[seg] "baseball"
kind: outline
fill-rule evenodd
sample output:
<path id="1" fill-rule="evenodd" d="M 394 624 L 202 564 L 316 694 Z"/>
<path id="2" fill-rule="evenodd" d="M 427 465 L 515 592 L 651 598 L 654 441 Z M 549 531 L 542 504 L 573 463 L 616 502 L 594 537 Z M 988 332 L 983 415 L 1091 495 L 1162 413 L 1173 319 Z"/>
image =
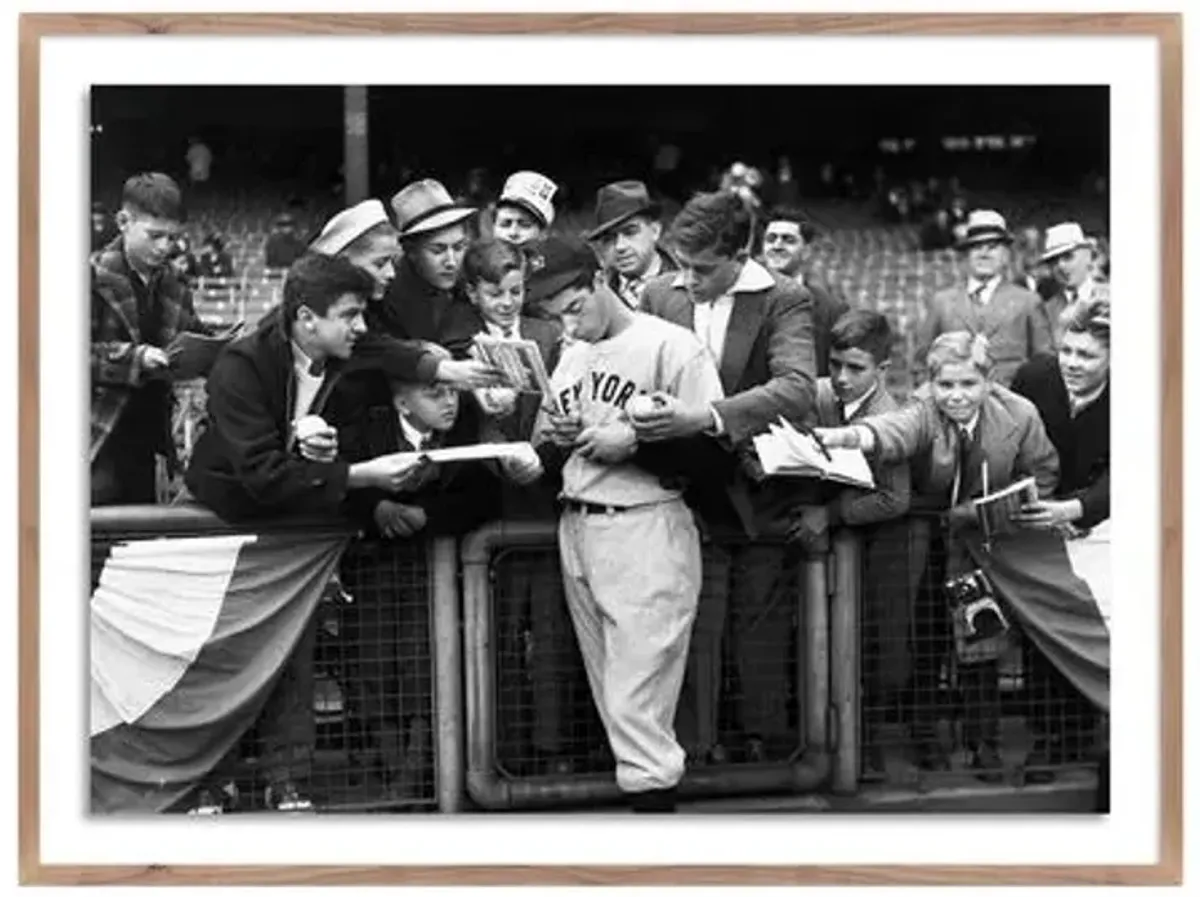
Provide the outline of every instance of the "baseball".
<path id="1" fill-rule="evenodd" d="M 318 434 L 325 432 L 331 428 L 320 416 L 311 414 L 298 419 L 295 424 L 295 435 L 297 440 L 302 442 Z"/>
<path id="2" fill-rule="evenodd" d="M 647 416 L 663 404 L 661 400 L 649 395 L 640 394 L 631 398 L 628 404 L 627 409 L 630 416 L 636 418 Z"/>

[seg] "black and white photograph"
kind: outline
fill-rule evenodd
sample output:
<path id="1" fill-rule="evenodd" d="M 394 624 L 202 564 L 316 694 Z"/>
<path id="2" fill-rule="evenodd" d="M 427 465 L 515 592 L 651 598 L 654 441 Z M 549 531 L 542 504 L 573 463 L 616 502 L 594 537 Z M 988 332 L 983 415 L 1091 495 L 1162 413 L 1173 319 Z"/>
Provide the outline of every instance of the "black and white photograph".
<path id="1" fill-rule="evenodd" d="M 93 84 L 90 93 L 90 813 L 97 815 L 520 813 L 1107 813 L 1110 808 L 1110 267 L 1122 254 L 1109 240 L 1109 88 L 1083 85 L 286 86 Z M 549 392 L 516 389 L 474 344 L 477 336 L 533 346 L 549 378 Z M 820 462 L 766 470 L 755 445 L 783 428 L 805 451 L 862 473 L 830 479 Z M 493 458 L 432 463 L 423 451 L 500 442 L 525 444 Z"/>

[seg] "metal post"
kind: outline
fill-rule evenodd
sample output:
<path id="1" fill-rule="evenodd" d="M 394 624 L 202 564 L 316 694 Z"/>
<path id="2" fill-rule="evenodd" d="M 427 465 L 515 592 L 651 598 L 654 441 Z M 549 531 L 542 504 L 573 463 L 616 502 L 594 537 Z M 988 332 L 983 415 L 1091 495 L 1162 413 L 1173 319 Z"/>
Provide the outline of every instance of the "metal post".
<path id="1" fill-rule="evenodd" d="M 833 763 L 833 789 L 835 793 L 848 794 L 857 791 L 859 760 L 859 628 L 858 624 L 861 583 L 861 540 L 851 530 L 843 529 L 833 537 L 833 562 L 835 587 L 832 596 L 832 624 L 831 628 L 832 658 L 831 676 L 832 700 L 837 719 L 837 748 Z"/>
<path id="2" fill-rule="evenodd" d="M 343 165 L 345 202 L 348 207 L 354 205 L 369 197 L 369 157 L 367 91 L 366 86 L 346 86 L 344 90 L 344 156 Z"/>
<path id="3" fill-rule="evenodd" d="M 806 623 L 806 640 L 805 663 L 799 673 L 801 680 L 798 685 L 805 696 L 805 724 L 807 748 L 828 753 L 829 743 L 828 717 L 829 711 L 829 640 L 828 635 L 829 619 L 826 556 L 823 554 L 805 559 L 805 588 L 806 608 L 804 616 Z"/>
<path id="4" fill-rule="evenodd" d="M 433 541 L 430 552 L 432 576 L 433 638 L 432 652 L 435 660 L 435 689 L 434 700 L 436 723 L 437 761 L 437 799 L 440 812 L 453 813 L 461 811 L 464 790 L 463 749 L 465 726 L 462 702 L 460 619 L 456 541 L 452 538 L 439 538 Z"/>

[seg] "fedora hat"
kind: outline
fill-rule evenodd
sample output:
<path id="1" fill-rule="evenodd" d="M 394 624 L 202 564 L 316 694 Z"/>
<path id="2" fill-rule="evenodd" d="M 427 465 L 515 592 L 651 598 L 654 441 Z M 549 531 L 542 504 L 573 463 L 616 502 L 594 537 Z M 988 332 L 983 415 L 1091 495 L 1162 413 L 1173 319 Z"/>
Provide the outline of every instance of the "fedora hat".
<path id="1" fill-rule="evenodd" d="M 407 185 L 392 197 L 391 204 L 396 220 L 396 225 L 401 239 L 442 229 L 455 224 L 476 214 L 476 209 L 458 205 L 440 182 L 432 179 L 424 179 Z"/>
<path id="2" fill-rule="evenodd" d="M 650 198 L 646 185 L 642 181 L 626 180 L 612 183 L 604 186 L 597 192 L 594 228 L 585 235 L 587 240 L 595 240 L 636 215 L 643 214 L 656 218 L 660 212 L 660 206 Z"/>
<path id="3" fill-rule="evenodd" d="M 963 235 L 959 242 L 960 248 L 965 248 L 982 243 L 997 242 L 1009 243 L 1013 242 L 1013 236 L 1009 230 L 1005 218 L 995 210 L 971 210 L 963 229 Z"/>
<path id="4" fill-rule="evenodd" d="M 513 174 L 507 179 L 497 203 L 499 205 L 507 204 L 516 206 L 527 211 L 537 219 L 543 228 L 548 228 L 554 220 L 555 212 L 552 200 L 558 188 L 554 181 L 534 171 L 520 171 Z"/>
<path id="5" fill-rule="evenodd" d="M 1043 263 L 1083 247 L 1088 247 L 1094 251 L 1096 247 L 1096 241 L 1086 235 L 1080 225 L 1074 222 L 1065 222 L 1053 226 L 1047 229 L 1045 236 L 1044 248 L 1040 258 Z"/>

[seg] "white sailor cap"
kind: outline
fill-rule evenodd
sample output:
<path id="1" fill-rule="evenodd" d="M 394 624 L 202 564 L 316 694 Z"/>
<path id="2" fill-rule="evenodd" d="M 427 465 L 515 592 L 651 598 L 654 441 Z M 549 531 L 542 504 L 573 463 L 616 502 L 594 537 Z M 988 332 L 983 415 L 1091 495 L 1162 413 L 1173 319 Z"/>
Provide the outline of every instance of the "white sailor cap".
<path id="1" fill-rule="evenodd" d="M 310 245 L 309 250 L 332 257 L 344 249 L 360 236 L 381 225 L 392 226 L 382 202 L 377 199 L 368 199 L 338 213 L 330 219 Z"/>

